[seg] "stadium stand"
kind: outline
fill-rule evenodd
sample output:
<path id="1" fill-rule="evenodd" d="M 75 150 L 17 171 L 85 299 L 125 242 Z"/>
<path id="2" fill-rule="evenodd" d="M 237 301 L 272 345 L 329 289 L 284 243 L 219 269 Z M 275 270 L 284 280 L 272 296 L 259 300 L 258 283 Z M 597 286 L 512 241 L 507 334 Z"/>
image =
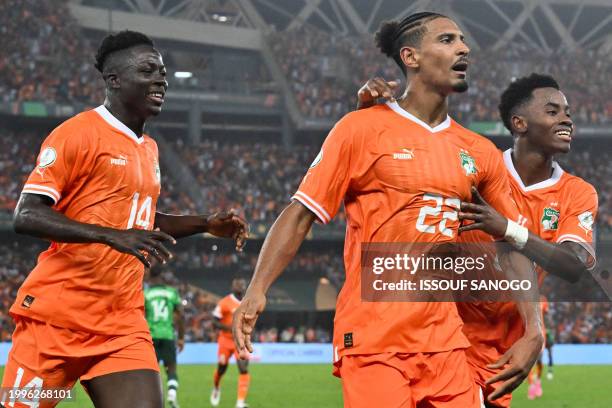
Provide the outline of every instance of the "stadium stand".
<path id="1" fill-rule="evenodd" d="M 291 85 L 303 115 L 313 118 L 337 119 L 355 107 L 353 94 L 366 80 L 374 76 L 380 76 L 388 80 L 401 77 L 401 72 L 394 62 L 383 55 L 374 45 L 372 36 L 360 37 L 342 36 L 305 26 L 298 30 L 272 33 L 270 40 L 278 62 Z M 498 120 L 497 106 L 501 90 L 510 79 L 532 72 L 547 73 L 559 78 L 561 86 L 571 102 L 576 120 L 583 123 L 609 124 L 612 114 L 612 104 L 610 100 L 609 63 L 592 51 L 579 50 L 572 53 L 562 52 L 544 55 L 526 47 L 517 44 L 495 51 L 473 51 L 470 56 L 471 63 L 468 71 L 470 86 L 466 97 L 462 95 L 453 98 L 455 103 L 450 104 L 453 117 L 460 122 L 467 124 L 472 121 L 483 121 Z"/>

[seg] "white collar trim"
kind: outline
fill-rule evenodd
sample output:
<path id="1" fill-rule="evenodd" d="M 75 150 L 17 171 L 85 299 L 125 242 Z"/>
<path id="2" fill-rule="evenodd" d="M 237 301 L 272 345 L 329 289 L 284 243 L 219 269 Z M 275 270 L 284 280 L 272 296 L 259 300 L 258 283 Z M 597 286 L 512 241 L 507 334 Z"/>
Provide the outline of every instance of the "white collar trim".
<path id="1" fill-rule="evenodd" d="M 424 128 L 430 132 L 434 133 L 439 132 L 446 129 L 450 127 L 451 123 L 451 119 L 448 114 L 443 122 L 432 128 L 431 126 L 407 111 L 400 107 L 397 102 L 387 102 L 386 105 L 399 115 L 404 117 L 419 125 Z"/>
<path id="2" fill-rule="evenodd" d="M 504 162 L 507 169 L 523 191 L 527 192 L 540 189 L 546 188 L 555 185 L 560 179 L 564 172 L 560 165 L 555 161 L 552 162 L 553 172 L 550 178 L 545 180 L 529 186 L 525 186 L 523 182 L 515 168 L 512 159 L 512 149 L 509 149 L 503 152 Z"/>
<path id="3" fill-rule="evenodd" d="M 107 123 L 122 133 L 127 136 L 138 144 L 142 144 L 144 141 L 144 137 L 139 137 L 128 127 L 113 115 L 103 104 L 94 109 Z"/>
<path id="4" fill-rule="evenodd" d="M 238 303 L 241 303 L 241 299 L 240 301 L 233 293 L 230 293 L 230 297 L 235 301 Z"/>

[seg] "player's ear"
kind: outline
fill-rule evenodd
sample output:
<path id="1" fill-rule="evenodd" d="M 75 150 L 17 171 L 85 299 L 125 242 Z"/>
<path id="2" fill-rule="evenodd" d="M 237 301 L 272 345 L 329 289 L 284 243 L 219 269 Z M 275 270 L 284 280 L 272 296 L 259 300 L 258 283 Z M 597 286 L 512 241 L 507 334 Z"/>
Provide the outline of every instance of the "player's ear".
<path id="1" fill-rule="evenodd" d="M 514 115 L 511 117 L 511 121 L 512 127 L 516 133 L 521 134 L 525 133 L 527 130 L 527 122 L 525 118 L 519 115 Z"/>
<path id="2" fill-rule="evenodd" d="M 408 68 L 418 68 L 418 56 L 415 48 L 406 46 L 400 49 L 400 57 L 404 65 Z"/>
<path id="3" fill-rule="evenodd" d="M 113 71 L 109 71 L 104 73 L 104 79 L 106 83 L 108 88 L 114 89 L 118 89 L 120 87 L 120 83 L 119 76 Z"/>

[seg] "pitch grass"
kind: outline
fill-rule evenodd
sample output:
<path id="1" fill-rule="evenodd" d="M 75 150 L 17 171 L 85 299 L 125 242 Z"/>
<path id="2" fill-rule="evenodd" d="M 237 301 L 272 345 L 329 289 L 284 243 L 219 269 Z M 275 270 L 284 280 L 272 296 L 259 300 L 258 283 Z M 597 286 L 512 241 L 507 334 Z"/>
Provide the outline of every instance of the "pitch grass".
<path id="1" fill-rule="evenodd" d="M 342 408 L 341 387 L 340 381 L 331 375 L 331 365 L 252 365 L 251 370 L 251 386 L 248 399 L 251 408 L 279 408 L 283 407 L 302 408 Z M 612 366 L 556 366 L 554 380 L 550 381 L 543 378 L 544 394 L 542 398 L 532 401 L 527 400 L 525 384 L 515 392 L 512 408 L 576 408 L 580 407 L 599 408 L 612 408 Z M 208 407 L 214 366 L 210 365 L 179 365 L 179 401 L 182 408 Z M 237 380 L 237 369 L 233 363 L 222 381 L 221 408 L 233 408 L 235 403 Z M 75 388 L 76 400 L 60 404 L 59 408 L 94 408 L 78 384 Z"/>

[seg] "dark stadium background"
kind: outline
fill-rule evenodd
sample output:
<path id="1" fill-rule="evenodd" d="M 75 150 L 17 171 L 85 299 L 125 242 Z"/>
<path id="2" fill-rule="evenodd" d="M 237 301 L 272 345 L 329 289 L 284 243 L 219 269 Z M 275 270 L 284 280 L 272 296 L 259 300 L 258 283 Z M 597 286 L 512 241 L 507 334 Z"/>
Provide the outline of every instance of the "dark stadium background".
<path id="1" fill-rule="evenodd" d="M 171 213 L 207 212 L 234 207 L 251 223 L 253 236 L 242 255 L 234 252 L 232 244 L 202 236 L 179 243 L 175 260 L 167 268 L 167 276 L 180 287 L 186 310 L 188 341 L 215 341 L 210 312 L 218 299 L 228 293 L 232 277 L 252 275 L 260 245 L 272 221 L 286 205 L 333 123 L 356 105 L 356 91 L 369 77 L 399 78 L 400 70 L 374 48 L 372 34 L 382 20 L 401 17 L 419 9 L 437 10 L 454 18 L 465 32 L 472 50 L 468 92 L 451 98 L 451 116 L 464 125 L 491 138 L 502 149 L 512 144 L 497 115 L 498 96 L 511 78 L 535 71 L 555 75 L 569 99 L 578 131 L 569 156 L 561 158 L 562 167 L 594 184 L 599 194 L 599 213 L 596 229 L 598 243 L 612 240 L 612 4 L 607 0 L 488 1 L 316 0 L 212 0 L 208 1 L 150 0 L 1 0 L 0 9 L 0 340 L 9 342 L 13 325 L 7 312 L 17 290 L 46 243 L 12 233 L 11 216 L 25 178 L 33 167 L 41 141 L 57 124 L 80 111 L 97 106 L 103 102 L 103 84 L 92 64 L 98 41 L 109 31 L 131 28 L 153 36 L 168 68 L 170 86 L 162 113 L 147 130 L 160 144 L 162 191 L 158 210 Z M 342 211 L 329 226 L 315 226 L 296 259 L 270 293 L 268 309 L 260 320 L 255 339 L 262 342 L 330 342 L 335 297 L 343 281 L 342 253 L 345 222 Z M 552 303 L 552 314 L 557 343 L 612 343 L 612 313 L 609 303 Z"/>

